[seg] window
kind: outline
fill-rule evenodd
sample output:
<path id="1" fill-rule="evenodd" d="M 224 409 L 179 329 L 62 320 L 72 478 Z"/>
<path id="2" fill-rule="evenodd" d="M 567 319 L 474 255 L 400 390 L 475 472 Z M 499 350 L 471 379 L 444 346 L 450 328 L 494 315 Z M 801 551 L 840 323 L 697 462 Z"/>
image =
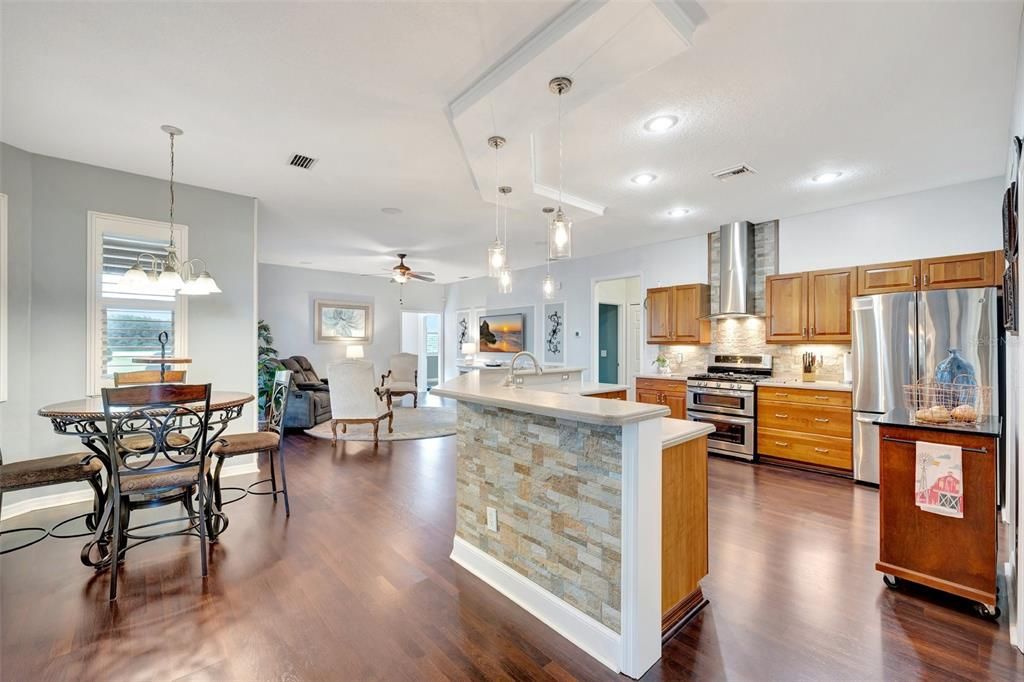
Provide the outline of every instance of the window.
<path id="1" fill-rule="evenodd" d="M 89 276 L 91 308 L 89 319 L 89 394 L 98 394 L 101 388 L 112 386 L 114 372 L 159 368 L 158 363 L 146 364 L 133 362 L 133 358 L 153 356 L 158 359 L 161 348 L 158 337 L 163 331 L 168 334 L 167 355 L 186 355 L 186 298 L 142 290 L 127 291 L 118 286 L 121 275 L 142 256 L 142 264 L 148 271 L 150 262 L 143 254 L 161 258 L 169 241 L 167 223 L 94 213 L 89 213 L 90 259 Z M 175 225 L 175 238 L 180 258 L 187 258 L 186 227 Z"/>

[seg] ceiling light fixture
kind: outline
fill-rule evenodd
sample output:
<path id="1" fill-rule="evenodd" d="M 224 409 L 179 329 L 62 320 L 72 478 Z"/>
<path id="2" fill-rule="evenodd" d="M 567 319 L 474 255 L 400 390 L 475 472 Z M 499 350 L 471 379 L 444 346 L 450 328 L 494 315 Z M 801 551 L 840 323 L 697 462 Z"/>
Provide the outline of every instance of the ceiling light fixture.
<path id="1" fill-rule="evenodd" d="M 495 199 L 495 240 L 488 249 L 488 276 L 495 278 L 500 277 L 502 267 L 505 265 L 505 247 L 499 236 L 499 228 L 501 212 L 499 196 L 499 170 L 498 151 L 506 142 L 506 138 L 496 135 L 488 138 L 487 143 L 495 152 L 495 172 L 494 177 L 496 190 Z"/>
<path id="2" fill-rule="evenodd" d="M 558 106 L 557 111 L 558 141 L 559 174 L 558 207 L 549 225 L 548 234 L 548 260 L 563 260 L 571 258 L 572 252 L 572 219 L 565 214 L 562 207 L 563 185 L 563 142 L 561 120 L 561 96 L 572 88 L 573 82 L 569 77 L 556 77 L 551 80 L 548 85 L 550 91 L 557 95 Z"/>
<path id="3" fill-rule="evenodd" d="M 673 128 L 678 122 L 678 116 L 662 115 L 653 118 L 647 121 L 643 126 L 648 132 L 661 133 Z"/>
<path id="4" fill-rule="evenodd" d="M 684 208 L 673 208 L 668 211 L 667 214 L 670 217 L 681 217 L 686 215 L 690 213 L 690 209 Z"/>
<path id="5" fill-rule="evenodd" d="M 125 272 L 117 286 L 124 291 L 189 295 L 205 295 L 222 292 L 207 270 L 205 261 L 195 258 L 183 262 L 179 260 L 174 237 L 174 168 L 175 164 L 174 147 L 174 138 L 183 134 L 182 129 L 169 125 L 162 125 L 161 130 L 170 136 L 169 211 L 169 240 L 164 257 L 160 259 L 148 253 L 140 254 L 133 265 Z M 151 264 L 148 274 L 141 264 L 142 256 L 147 256 Z M 198 264 L 202 264 L 202 270 L 196 275 Z"/>
<path id="6" fill-rule="evenodd" d="M 631 180 L 634 184 L 643 185 L 649 185 L 657 180 L 657 176 L 651 173 L 642 173 L 631 178 Z"/>
<path id="7" fill-rule="evenodd" d="M 390 215 L 398 215 L 402 213 L 402 209 L 395 207 L 384 207 L 379 210 L 383 213 Z"/>
<path id="8" fill-rule="evenodd" d="M 512 281 L 511 270 L 509 260 L 508 216 L 510 200 L 508 196 L 513 189 L 509 186 L 500 186 L 498 190 L 500 194 L 504 199 L 503 237 L 505 246 L 505 254 L 504 263 L 500 270 L 498 279 L 499 289 L 499 293 L 508 294 L 512 292 Z"/>
<path id="9" fill-rule="evenodd" d="M 844 174 L 839 171 L 830 171 L 816 175 L 811 178 L 812 183 L 825 184 L 833 182 L 839 179 Z"/>
<path id="10" fill-rule="evenodd" d="M 554 297 L 556 288 L 555 286 L 555 282 L 550 272 L 550 266 L 551 260 L 550 257 L 546 259 L 546 274 L 542 282 L 542 286 L 543 298 L 546 300 L 552 300 Z M 546 215 L 554 212 L 556 210 L 552 207 L 544 207 L 541 212 Z M 544 244 L 546 242 L 539 242 L 540 244 Z"/>

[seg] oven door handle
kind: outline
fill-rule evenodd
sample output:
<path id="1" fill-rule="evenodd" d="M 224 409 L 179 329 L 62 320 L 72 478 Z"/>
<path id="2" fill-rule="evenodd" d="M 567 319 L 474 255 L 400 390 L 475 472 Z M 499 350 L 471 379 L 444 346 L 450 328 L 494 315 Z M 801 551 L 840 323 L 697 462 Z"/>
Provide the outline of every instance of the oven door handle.
<path id="1" fill-rule="evenodd" d="M 693 421 L 720 421 L 733 424 L 746 425 L 753 426 L 753 420 L 750 418 L 740 418 L 714 414 L 713 416 L 696 415 L 691 412 L 688 414 L 688 418 Z"/>
<path id="2" fill-rule="evenodd" d="M 686 393 L 693 395 L 703 394 L 744 398 L 748 398 L 753 399 L 755 394 L 750 391 L 742 391 L 726 389 L 700 388 L 688 388 Z"/>

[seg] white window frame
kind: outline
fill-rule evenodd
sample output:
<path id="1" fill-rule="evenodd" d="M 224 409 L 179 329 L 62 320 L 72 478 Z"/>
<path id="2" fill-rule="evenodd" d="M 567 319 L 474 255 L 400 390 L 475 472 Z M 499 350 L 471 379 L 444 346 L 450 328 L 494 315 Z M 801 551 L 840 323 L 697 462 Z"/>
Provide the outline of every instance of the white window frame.
<path id="1" fill-rule="evenodd" d="M 9 364 L 8 341 L 8 275 L 9 267 L 8 260 L 9 256 L 8 247 L 8 221 L 7 214 L 8 198 L 6 194 L 0 193 L 0 403 L 8 401 L 8 370 Z"/>
<path id="2" fill-rule="evenodd" d="M 108 233 L 152 239 L 165 239 L 169 230 L 166 222 L 88 211 L 88 269 L 87 282 L 88 298 L 87 329 L 87 395 L 98 395 L 106 383 L 100 379 L 101 365 L 99 333 L 102 327 L 103 302 L 102 297 L 102 254 L 103 234 Z M 188 296 L 177 295 L 175 301 L 174 314 L 175 318 L 173 355 L 181 357 L 188 357 Z M 187 240 L 188 226 L 175 224 L 174 235 L 178 256 L 183 261 L 187 260 L 188 248 Z M 125 304 L 146 307 L 146 301 L 132 301 Z"/>

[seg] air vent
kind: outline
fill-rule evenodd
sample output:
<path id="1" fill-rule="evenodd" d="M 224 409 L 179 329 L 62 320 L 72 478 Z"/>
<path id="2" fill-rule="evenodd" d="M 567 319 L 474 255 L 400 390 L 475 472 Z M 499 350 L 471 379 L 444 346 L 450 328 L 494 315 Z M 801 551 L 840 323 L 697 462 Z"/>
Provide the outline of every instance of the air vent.
<path id="1" fill-rule="evenodd" d="M 309 170 L 318 161 L 317 159 L 299 154 L 294 154 L 288 165 Z"/>
<path id="2" fill-rule="evenodd" d="M 757 173 L 754 169 L 744 163 L 739 165 L 720 170 L 712 173 L 712 176 L 723 181 L 727 181 L 737 177 Z"/>

